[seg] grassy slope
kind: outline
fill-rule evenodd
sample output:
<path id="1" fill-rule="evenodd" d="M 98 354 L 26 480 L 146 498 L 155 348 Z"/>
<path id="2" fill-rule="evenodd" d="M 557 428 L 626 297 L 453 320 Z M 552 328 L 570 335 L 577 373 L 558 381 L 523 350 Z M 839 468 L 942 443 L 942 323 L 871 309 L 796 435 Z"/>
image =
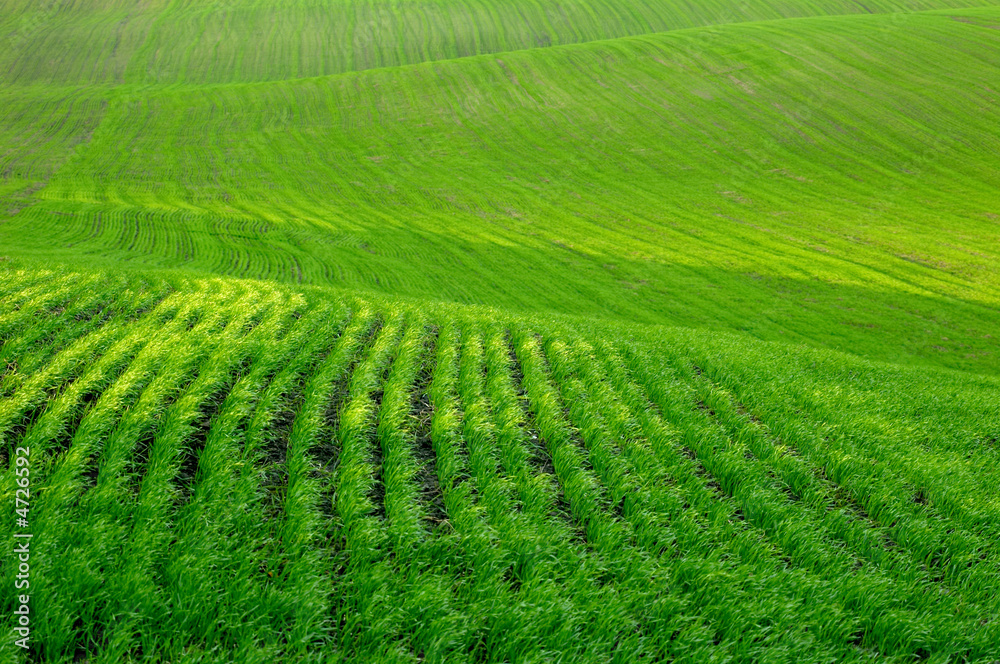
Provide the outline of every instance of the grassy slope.
<path id="1" fill-rule="evenodd" d="M 0 422 L 6 460 L 16 445 L 31 448 L 33 653 L 41 661 L 539 661 L 607 662 L 666 657 L 680 661 L 954 661 L 991 662 L 999 655 L 997 441 L 1000 432 L 999 381 L 952 371 L 889 367 L 839 353 L 750 341 L 743 336 L 648 327 L 521 316 L 444 304 L 409 306 L 390 298 L 331 298 L 330 290 L 230 279 L 138 278 L 113 272 L 64 274 L 12 264 L 0 278 L 0 333 L 3 339 Z M 3 474 L 0 493 L 10 499 L 15 487 L 12 469 Z M 1 661 L 20 661 L 7 639 L 0 644 Z M 2 582 L 12 585 L 15 566 L 5 557 Z M 2 533 L 14 532 L 13 514 L 0 518 Z"/>
<path id="2" fill-rule="evenodd" d="M 437 0 L 386 3 L 357 0 L 283 0 L 277 3 L 245 0 L 206 3 L 195 0 L 147 0 L 140 3 L 104 0 L 68 0 L 39 3 L 22 0 L 0 1 L 0 30 L 5 47 L 0 53 L 0 67 L 7 81 L 21 84 L 40 82 L 60 84 L 129 83 L 165 84 L 281 80 L 605 39 L 711 25 L 808 16 L 920 11 L 945 8 L 997 5 L 995 0 L 812 0 L 792 3 L 772 0 L 682 2 L 678 0 L 631 0 L 613 3 L 600 0 L 571 0 L 558 3 Z"/>
<path id="3" fill-rule="evenodd" d="M 996 661 L 1000 656 L 998 437 L 996 219 L 1000 9 L 746 22 L 750 19 L 945 7 L 940 3 L 567 4 L 513 3 L 292 4 L 64 3 L 50 11 L 24 2 L 2 4 L 0 120 L 0 498 L 13 505 L 15 447 L 31 446 L 34 652 L 36 661 L 576 661 Z M 543 34 L 560 47 L 424 62 L 538 45 Z M 0 631 L 9 632 L 12 597 L 2 594 Z M 11 588 L 16 567 L 4 557 L 0 583 Z M 16 529 L 10 510 L 0 513 L 3 540 Z M 7 638 L 0 661 L 22 661 Z M 253 49 L 235 38 L 261 29 Z"/>
<path id="4" fill-rule="evenodd" d="M 882 359 L 994 371 L 998 348 L 992 337 L 997 283 L 995 200 L 1000 44 L 997 9 L 959 12 L 809 19 L 705 29 L 279 83 L 153 89 L 125 86 L 79 91 L 20 85 L 4 93 L 8 208 L 16 213 L 0 229 L 12 253 L 67 259 L 81 254 L 164 267 L 178 265 L 241 276 L 367 288 L 394 294 L 631 320 L 743 330 L 769 340 L 792 339 Z"/>

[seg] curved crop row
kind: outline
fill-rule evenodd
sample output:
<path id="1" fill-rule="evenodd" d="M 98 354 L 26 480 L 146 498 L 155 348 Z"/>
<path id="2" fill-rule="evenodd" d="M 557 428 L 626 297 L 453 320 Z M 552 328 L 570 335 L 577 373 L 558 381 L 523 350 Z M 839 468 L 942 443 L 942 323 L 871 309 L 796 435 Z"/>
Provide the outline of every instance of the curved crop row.
<path id="1" fill-rule="evenodd" d="M 925 448 L 904 468 L 901 439 L 872 425 L 886 421 L 857 405 L 859 421 L 824 410 L 827 400 L 803 380 L 763 391 L 754 371 L 781 376 L 779 368 L 698 349 L 682 331 L 649 341 L 597 327 L 501 315 L 491 320 L 449 307 L 422 307 L 228 279 L 141 284 L 110 278 L 93 294 L 68 287 L 41 309 L 43 321 L 70 321 L 59 333 L 8 337 L 0 352 L 19 359 L 35 354 L 40 368 L 0 401 L 6 445 L 31 448 L 32 598 L 39 660 L 64 661 L 80 656 L 126 661 L 151 653 L 177 659 L 210 647 L 209 661 L 306 661 L 320 657 L 357 661 L 504 661 L 631 662 L 637 659 L 786 661 L 790 652 L 815 661 L 909 661 L 934 656 L 988 663 L 997 651 L 995 522 L 989 502 L 948 503 L 953 486 L 926 487 L 924 475 L 937 453 L 946 459 L 970 443 L 958 437 L 939 449 Z M 75 313 L 115 299 L 114 313 L 100 327 L 74 326 Z M 975 497 L 992 479 L 969 463 L 955 481 Z M 0 475 L 0 493 L 12 501 L 18 478 L 9 455 Z M 988 434 L 988 422 L 964 424 L 971 440 Z M 17 532 L 14 513 L 0 517 L 0 532 Z M 17 567 L 7 559 L 0 581 L 13 584 Z"/>

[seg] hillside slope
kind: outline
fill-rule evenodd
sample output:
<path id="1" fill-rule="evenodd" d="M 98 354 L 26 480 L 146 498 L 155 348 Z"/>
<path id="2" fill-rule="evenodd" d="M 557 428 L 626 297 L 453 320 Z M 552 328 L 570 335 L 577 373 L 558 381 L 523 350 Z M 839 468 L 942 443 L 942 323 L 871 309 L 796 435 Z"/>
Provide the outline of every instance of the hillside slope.
<path id="1" fill-rule="evenodd" d="M 0 639 L 0 663 L 357 663 L 912 662 L 997 664 L 1000 652 L 1000 5 L 976 0 L 621 0 L 336 0 L 54 0 L 0 0 L 0 539 L 30 545 L 30 560 L 0 556 L 0 632 L 10 637 L 29 620 L 30 648 Z M 9 591 L 28 577 L 30 598 Z"/>
<path id="2" fill-rule="evenodd" d="M 174 88 L 57 89 L 17 86 L 2 93 L 8 219 L 0 227 L 5 253 L 62 260 L 78 257 L 373 290 L 392 294 L 647 322 L 741 330 L 769 340 L 791 339 L 883 359 L 996 371 L 997 237 L 1000 136 L 1000 10 L 807 19 L 689 31 L 289 82 Z"/>
<path id="3" fill-rule="evenodd" d="M 50 0 L 1 0 L 0 30 L 5 46 L 0 52 L 0 68 L 6 81 L 19 84 L 40 83 L 62 85 L 140 83 L 144 84 L 215 83 L 285 80 L 485 54 L 569 44 L 703 26 L 809 16 L 892 13 L 997 5 L 997 0 L 757 0 L 702 0 L 695 3 L 678 0 L 562 0 L 558 3 L 485 0 L 382 1 L 364 0 L 231 0 L 204 2 L 197 0 Z"/>

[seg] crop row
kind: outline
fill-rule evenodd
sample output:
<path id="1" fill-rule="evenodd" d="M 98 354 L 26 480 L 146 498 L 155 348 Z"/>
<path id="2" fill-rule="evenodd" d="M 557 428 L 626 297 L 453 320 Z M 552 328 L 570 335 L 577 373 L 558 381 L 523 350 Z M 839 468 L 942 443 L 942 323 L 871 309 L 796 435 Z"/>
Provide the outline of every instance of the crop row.
<path id="1" fill-rule="evenodd" d="M 0 352 L 9 362 L 0 414 L 4 464 L 0 493 L 12 500 L 17 483 L 10 460 L 14 446 L 31 449 L 33 570 L 38 656 L 60 662 L 86 653 L 111 661 L 153 653 L 265 662 L 275 658 L 308 659 L 318 653 L 372 661 L 548 661 L 559 654 L 569 661 L 784 659 L 792 651 L 816 661 L 909 660 L 937 653 L 979 662 L 998 656 L 996 519 L 986 489 L 993 474 L 954 461 L 954 483 L 981 499 L 961 502 L 931 465 L 964 447 L 957 438 L 945 449 L 921 447 L 908 458 L 898 437 L 871 429 L 871 417 L 838 417 L 794 383 L 768 391 L 737 361 L 721 362 L 675 342 L 650 343 L 543 321 L 485 318 L 224 280 L 140 288 L 124 279 L 73 283 L 57 279 L 47 295 L 28 283 L 0 299 L 8 326 Z M 14 532 L 14 515 L 0 515 L 3 532 Z M 14 565 L 4 561 L 3 583 L 13 583 Z"/>

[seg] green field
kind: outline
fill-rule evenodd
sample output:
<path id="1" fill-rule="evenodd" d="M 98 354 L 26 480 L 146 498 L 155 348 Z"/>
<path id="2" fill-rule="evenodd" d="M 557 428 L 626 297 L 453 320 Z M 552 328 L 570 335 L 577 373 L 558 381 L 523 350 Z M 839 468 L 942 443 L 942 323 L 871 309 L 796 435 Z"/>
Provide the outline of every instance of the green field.
<path id="1" fill-rule="evenodd" d="M 936 662 L 1000 663 L 1000 3 L 971 0 L 501 0 L 216 0 L 0 0 L 0 530 L 10 553 L 30 533 L 30 574 L 12 552 L 0 559 L 0 662 Z M 18 609 L 21 579 L 30 580 L 30 640 L 21 648 Z"/>

